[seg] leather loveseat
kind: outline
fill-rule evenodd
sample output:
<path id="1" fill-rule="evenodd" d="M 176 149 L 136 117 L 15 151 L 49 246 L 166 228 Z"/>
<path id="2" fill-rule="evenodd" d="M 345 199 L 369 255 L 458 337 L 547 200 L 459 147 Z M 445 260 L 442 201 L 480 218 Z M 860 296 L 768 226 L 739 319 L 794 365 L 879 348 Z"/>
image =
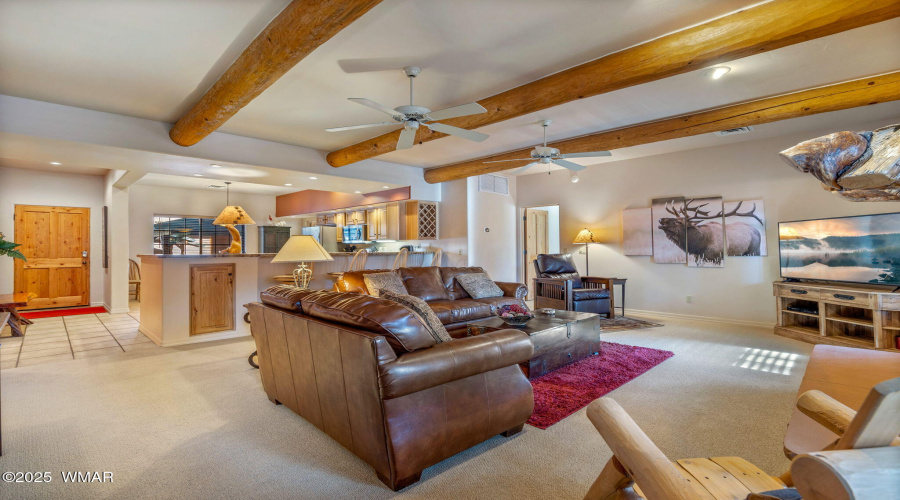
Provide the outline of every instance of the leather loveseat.
<path id="1" fill-rule="evenodd" d="M 418 481 L 424 469 L 499 434 L 509 436 L 520 431 L 534 409 L 533 388 L 517 365 L 531 358 L 534 346 L 527 335 L 517 330 L 504 330 L 438 343 L 417 317 L 399 303 L 362 294 L 304 290 L 280 284 L 261 293 L 261 303 L 248 304 L 252 333 L 258 349 L 260 373 L 263 387 L 271 402 L 284 405 L 323 431 L 374 468 L 379 479 L 394 491 Z"/>
<path id="2" fill-rule="evenodd" d="M 335 291 L 369 294 L 363 276 L 372 273 L 395 272 L 400 275 L 409 294 L 416 296 L 426 301 L 452 336 L 456 338 L 465 336 L 465 327 L 467 323 L 491 317 L 496 314 L 496 308 L 506 305 L 515 304 L 523 306 L 527 290 L 523 283 L 495 282 L 505 294 L 500 297 L 474 299 L 466 292 L 455 278 L 460 274 L 485 273 L 481 267 L 407 267 L 392 271 L 387 269 L 344 272 L 335 284 Z"/>

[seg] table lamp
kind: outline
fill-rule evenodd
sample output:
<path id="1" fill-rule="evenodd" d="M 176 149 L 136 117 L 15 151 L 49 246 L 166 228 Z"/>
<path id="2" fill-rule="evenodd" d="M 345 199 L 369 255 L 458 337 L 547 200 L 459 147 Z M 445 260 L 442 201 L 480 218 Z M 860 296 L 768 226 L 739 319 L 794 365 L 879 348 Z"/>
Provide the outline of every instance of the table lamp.
<path id="1" fill-rule="evenodd" d="M 229 187 L 232 182 L 225 182 L 226 186 L 226 206 L 216 219 L 214 220 L 213 225 L 218 225 L 223 226 L 228 230 L 232 237 L 231 246 L 219 253 L 228 253 L 237 254 L 242 252 L 241 238 L 240 234 L 234 226 L 241 225 L 256 224 L 248 214 L 239 206 L 230 206 L 230 196 Z"/>
<path id="2" fill-rule="evenodd" d="M 585 244 L 586 266 L 586 275 L 590 277 L 589 268 L 589 260 L 588 245 L 592 243 L 600 243 L 595 238 L 592 232 L 586 228 L 578 233 L 574 239 L 573 244 Z"/>
<path id="3" fill-rule="evenodd" d="M 330 255 L 319 243 L 312 235 L 295 235 L 290 237 L 271 262 L 273 263 L 290 262 L 299 262 L 298 268 L 293 271 L 295 286 L 301 289 L 308 289 L 312 276 L 312 270 L 306 266 L 306 262 L 329 261 L 334 261 Z"/>

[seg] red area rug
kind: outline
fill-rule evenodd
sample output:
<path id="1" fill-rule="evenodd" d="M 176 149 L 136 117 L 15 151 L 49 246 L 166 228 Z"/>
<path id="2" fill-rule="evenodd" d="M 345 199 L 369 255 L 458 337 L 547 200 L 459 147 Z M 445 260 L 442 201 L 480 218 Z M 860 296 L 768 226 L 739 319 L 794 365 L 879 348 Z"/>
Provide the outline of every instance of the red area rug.
<path id="1" fill-rule="evenodd" d="M 534 413 L 527 423 L 541 429 L 546 429 L 584 407 L 594 400 L 629 382 L 675 354 L 669 351 L 606 342 L 602 342 L 601 354 L 584 359 L 537 378 L 531 381 L 534 389 L 535 405 Z"/>
<path id="2" fill-rule="evenodd" d="M 104 307 L 81 307 L 77 308 L 64 309 L 41 311 L 25 312 L 21 313 L 21 316 L 27 319 L 36 319 L 52 317 L 92 314 L 107 313 Z"/>

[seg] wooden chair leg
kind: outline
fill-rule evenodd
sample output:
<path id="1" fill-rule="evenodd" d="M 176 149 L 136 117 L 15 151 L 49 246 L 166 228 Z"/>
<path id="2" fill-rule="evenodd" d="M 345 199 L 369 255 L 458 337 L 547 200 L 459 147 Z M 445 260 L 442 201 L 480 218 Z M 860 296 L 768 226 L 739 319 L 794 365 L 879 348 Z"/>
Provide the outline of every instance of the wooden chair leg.
<path id="1" fill-rule="evenodd" d="M 614 455 L 606 464 L 598 477 L 592 485 L 583 500 L 610 500 L 618 497 L 620 491 L 625 489 L 633 484 L 633 480 L 626 475 L 624 468 Z"/>

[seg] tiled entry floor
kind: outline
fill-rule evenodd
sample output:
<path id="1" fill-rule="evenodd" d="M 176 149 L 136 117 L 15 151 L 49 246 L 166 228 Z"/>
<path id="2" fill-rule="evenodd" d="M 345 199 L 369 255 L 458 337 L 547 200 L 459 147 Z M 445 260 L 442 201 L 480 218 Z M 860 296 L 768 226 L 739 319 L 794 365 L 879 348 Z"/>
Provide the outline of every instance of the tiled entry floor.
<path id="1" fill-rule="evenodd" d="M 114 314 L 103 313 L 36 319 L 26 330 L 24 337 L 0 337 L 0 369 L 4 369 L 97 356 L 111 355 L 143 349 L 157 349 L 158 347 L 138 330 L 138 321 L 128 313 Z"/>

